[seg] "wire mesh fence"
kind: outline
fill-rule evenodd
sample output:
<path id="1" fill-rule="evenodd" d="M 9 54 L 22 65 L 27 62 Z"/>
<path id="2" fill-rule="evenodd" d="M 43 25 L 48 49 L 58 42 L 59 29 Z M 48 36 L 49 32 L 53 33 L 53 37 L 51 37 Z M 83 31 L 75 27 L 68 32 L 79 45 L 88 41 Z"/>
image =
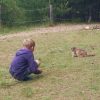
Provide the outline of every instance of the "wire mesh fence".
<path id="1" fill-rule="evenodd" d="M 42 22 L 49 21 L 49 8 L 47 7 L 45 8 L 33 10 L 33 9 L 18 11 L 20 12 L 14 11 L 10 13 L 7 11 L 7 9 L 2 10 L 1 18 L 0 19 L 1 19 L 1 23 L 5 25 L 9 25 L 7 26 L 11 25 L 15 25 L 26 24 L 37 23 L 41 22 L 40 23 Z"/>
<path id="2" fill-rule="evenodd" d="M 0 5 L 0 24 L 9 26 L 20 25 L 34 24 L 48 22 L 52 23 L 53 22 L 65 22 L 67 21 L 70 22 L 68 21 L 73 22 L 71 21 L 76 22 L 90 22 L 92 18 L 93 19 L 94 18 L 98 20 L 99 22 L 100 20 L 100 14 L 98 10 L 95 10 L 96 13 L 97 11 L 99 17 L 96 17 L 97 15 L 93 15 L 93 18 L 84 12 L 83 15 L 81 12 L 77 11 L 71 11 L 71 9 L 70 8 L 54 5 L 52 4 L 51 6 L 50 1 L 44 8 L 43 6 L 39 8 L 38 6 L 36 7 L 31 8 L 29 9 L 30 8 L 25 8 L 25 9 L 22 7 L 19 8 L 21 9 L 14 7 L 15 8 L 10 8 L 9 6 L 9 10 L 5 5 L 1 4 Z M 69 2 L 65 3 L 67 5 L 68 3 Z"/>

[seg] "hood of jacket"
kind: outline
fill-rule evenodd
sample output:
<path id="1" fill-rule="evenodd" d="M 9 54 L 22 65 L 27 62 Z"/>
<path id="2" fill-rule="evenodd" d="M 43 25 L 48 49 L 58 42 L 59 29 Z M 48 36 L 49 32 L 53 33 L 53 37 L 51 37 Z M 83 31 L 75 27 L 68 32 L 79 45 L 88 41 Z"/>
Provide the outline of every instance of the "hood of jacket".
<path id="1" fill-rule="evenodd" d="M 18 56 L 29 53 L 30 51 L 31 53 L 31 50 L 25 49 L 19 49 L 21 50 L 17 51 L 16 56 Z"/>

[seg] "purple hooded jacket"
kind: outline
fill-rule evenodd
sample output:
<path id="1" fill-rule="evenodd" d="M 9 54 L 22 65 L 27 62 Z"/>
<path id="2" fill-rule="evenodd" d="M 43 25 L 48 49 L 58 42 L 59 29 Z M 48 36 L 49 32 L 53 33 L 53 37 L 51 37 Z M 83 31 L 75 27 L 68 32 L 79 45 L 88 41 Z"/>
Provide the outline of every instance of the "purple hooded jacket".
<path id="1" fill-rule="evenodd" d="M 17 51 L 15 56 L 12 62 L 9 70 L 12 76 L 15 77 L 23 77 L 26 75 L 24 74 L 34 73 L 38 70 L 38 66 L 34 59 L 34 56 L 32 51 L 27 49 L 21 49 Z"/>

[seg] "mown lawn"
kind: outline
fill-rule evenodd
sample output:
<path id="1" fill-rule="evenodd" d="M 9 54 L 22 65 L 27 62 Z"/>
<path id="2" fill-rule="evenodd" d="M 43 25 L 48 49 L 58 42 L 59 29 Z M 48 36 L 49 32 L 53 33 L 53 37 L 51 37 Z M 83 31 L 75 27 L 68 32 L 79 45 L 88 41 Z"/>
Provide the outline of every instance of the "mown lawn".
<path id="1" fill-rule="evenodd" d="M 50 33 L 34 34 L 30 36 L 29 37 L 33 38 L 36 42 L 36 46 L 34 54 L 35 54 L 35 58 L 40 59 L 41 59 L 41 68 L 44 72 L 40 75 L 32 75 L 30 76 L 34 79 L 33 80 L 25 82 L 20 82 L 13 79 L 10 75 L 8 69 L 9 71 L 9 66 L 12 59 L 16 51 L 17 50 L 22 47 L 21 43 L 24 37 L 25 38 L 29 36 L 22 37 L 10 38 L 3 40 L 0 41 L 0 100 L 100 100 L 100 30 L 76 30 L 76 31 L 72 29 L 71 31 L 60 32 L 54 33 Z M 76 58 L 72 58 L 70 48 L 74 46 L 79 47 L 86 50 L 90 53 L 95 53 L 95 57 Z"/>

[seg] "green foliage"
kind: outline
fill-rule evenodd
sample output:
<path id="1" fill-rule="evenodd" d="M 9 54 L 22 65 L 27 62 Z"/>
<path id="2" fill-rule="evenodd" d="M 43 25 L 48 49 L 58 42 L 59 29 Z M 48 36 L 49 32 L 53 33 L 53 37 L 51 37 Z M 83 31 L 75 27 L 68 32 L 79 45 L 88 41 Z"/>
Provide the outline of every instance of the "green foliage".
<path id="1" fill-rule="evenodd" d="M 48 22 L 49 18 L 49 1 L 53 6 L 53 15 L 54 21 L 58 22 L 59 21 L 64 19 L 69 20 L 67 19 L 74 21 L 89 21 L 87 22 L 95 21 L 99 21 L 100 19 L 100 5 L 100 0 L 96 0 L 96 3 L 95 0 L 90 1 L 90 0 L 58 0 L 26 0 L 1 0 L 0 3 L 2 8 L 1 11 L 1 18 L 2 24 L 10 26 L 24 24 L 29 24 L 34 22 L 36 23 L 40 23 L 44 21 Z"/>
<path id="2" fill-rule="evenodd" d="M 17 6 L 16 0 L 3 0 L 1 4 L 2 10 L 1 8 L 1 12 L 2 16 L 1 14 L 1 20 L 4 25 L 14 25 L 14 21 L 15 22 L 23 18 L 23 14 L 22 16 L 23 11 Z"/>

